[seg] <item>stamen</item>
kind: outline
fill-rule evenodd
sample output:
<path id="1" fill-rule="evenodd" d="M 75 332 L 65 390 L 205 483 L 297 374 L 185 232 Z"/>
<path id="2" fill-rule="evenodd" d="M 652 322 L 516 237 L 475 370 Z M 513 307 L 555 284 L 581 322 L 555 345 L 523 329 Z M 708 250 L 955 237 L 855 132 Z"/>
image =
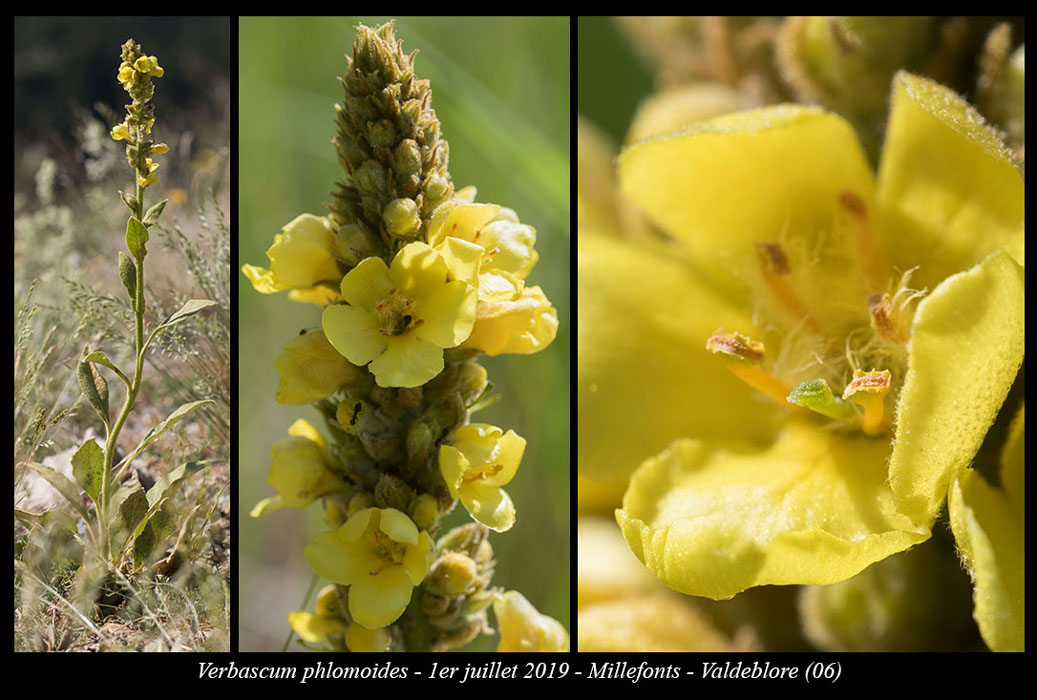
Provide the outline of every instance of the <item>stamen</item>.
<path id="1" fill-rule="evenodd" d="M 856 232 L 858 254 L 857 258 L 866 286 L 869 291 L 880 288 L 879 279 L 879 269 L 875 237 L 869 219 L 866 205 L 860 197 L 850 190 L 842 190 L 837 197 L 838 204 L 849 213 L 853 221 Z"/>
<path id="2" fill-rule="evenodd" d="M 853 380 L 848 384 L 843 393 L 843 399 L 850 399 L 863 408 L 862 429 L 866 435 L 875 436 L 887 431 L 889 427 L 884 420 L 884 398 L 889 393 L 891 377 L 889 370 L 864 372 L 860 370 L 855 370 Z"/>
<path id="3" fill-rule="evenodd" d="M 873 294 L 868 297 L 868 304 L 871 317 L 871 327 L 883 338 L 888 341 L 902 344 L 907 341 L 907 336 L 896 322 L 893 316 L 893 308 L 888 294 Z"/>
<path id="4" fill-rule="evenodd" d="M 765 356 L 764 344 L 737 333 L 729 334 L 719 329 L 707 340 L 706 349 L 712 353 L 722 355 L 726 366 L 735 376 L 781 405 L 789 406 L 785 400 L 791 389 L 789 385 L 765 370 L 761 366 Z"/>
<path id="5" fill-rule="evenodd" d="M 485 470 L 477 471 L 469 475 L 464 476 L 462 480 L 463 483 L 469 483 L 487 478 L 496 474 L 504 468 L 502 464 L 488 466 Z"/>
<path id="6" fill-rule="evenodd" d="M 807 307 L 797 294 L 792 289 L 785 277 L 790 271 L 787 257 L 778 243 L 768 241 L 756 242 L 762 276 L 775 296 L 797 320 L 803 319 L 807 327 L 815 334 L 821 334 L 821 327 L 817 320 L 809 311 Z"/>

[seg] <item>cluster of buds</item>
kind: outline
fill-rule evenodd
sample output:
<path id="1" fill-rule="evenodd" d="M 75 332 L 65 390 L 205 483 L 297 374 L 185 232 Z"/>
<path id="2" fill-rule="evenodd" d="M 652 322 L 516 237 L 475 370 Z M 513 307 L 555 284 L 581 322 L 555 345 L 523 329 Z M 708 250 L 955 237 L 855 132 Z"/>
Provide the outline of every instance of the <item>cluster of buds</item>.
<path id="1" fill-rule="evenodd" d="M 317 612 L 294 611 L 288 620 L 305 643 L 338 650 L 446 650 L 466 643 L 489 628 L 486 612 L 503 594 L 490 587 L 495 564 L 487 531 L 505 532 L 514 525 L 516 508 L 503 488 L 515 476 L 526 442 L 512 431 L 469 422 L 470 414 L 488 403 L 491 386 L 478 356 L 538 352 L 555 338 L 558 314 L 540 289 L 525 282 L 537 259 L 534 230 L 508 208 L 474 202 L 474 187 L 454 192 L 428 82 L 414 77 L 414 55 L 403 55 L 390 23 L 374 29 L 360 26 L 344 84 L 344 105 L 336 107 L 338 133 L 333 142 L 346 177 L 333 195 L 329 217 L 303 214 L 284 227 L 268 251 L 270 269 L 247 265 L 242 269 L 259 293 L 289 292 L 292 299 L 322 307 L 321 327 L 303 330 L 274 362 L 281 378 L 275 399 L 286 404 L 313 404 L 322 415 L 330 441 L 306 421 L 298 421 L 273 449 L 269 480 L 279 493 L 255 506 L 254 517 L 285 507 L 304 508 L 320 499 L 330 528 L 305 547 L 305 557 L 315 572 L 334 584 L 320 594 Z M 435 541 L 441 519 L 460 502 L 475 522 L 452 530 Z M 569 643 L 565 630 L 530 642 L 536 648 Z"/>

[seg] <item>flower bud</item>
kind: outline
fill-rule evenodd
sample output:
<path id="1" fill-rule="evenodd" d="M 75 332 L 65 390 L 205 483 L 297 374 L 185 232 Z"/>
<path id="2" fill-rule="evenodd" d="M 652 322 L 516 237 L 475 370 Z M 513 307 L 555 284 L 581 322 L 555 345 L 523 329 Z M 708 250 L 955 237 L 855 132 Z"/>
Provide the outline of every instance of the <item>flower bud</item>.
<path id="1" fill-rule="evenodd" d="M 389 474 L 383 473 L 376 484 L 374 496 L 376 506 L 382 508 L 393 508 L 402 512 L 406 513 L 407 507 L 414 497 L 414 490 L 401 479 Z"/>
<path id="2" fill-rule="evenodd" d="M 476 562 L 469 557 L 461 553 L 453 551 L 446 551 L 434 562 L 423 584 L 426 589 L 437 594 L 451 596 L 461 595 L 470 589 L 476 581 L 478 572 Z"/>
<path id="3" fill-rule="evenodd" d="M 388 203 L 383 210 L 383 219 L 387 232 L 394 237 L 413 237 L 417 232 L 420 222 L 415 201 L 408 198 L 398 198 Z"/>
<path id="4" fill-rule="evenodd" d="M 405 139 L 395 146 L 393 153 L 393 162 L 398 175 L 410 175 L 419 173 L 422 165 L 420 148 L 415 140 L 411 139 Z"/>
<path id="5" fill-rule="evenodd" d="M 340 227 L 336 237 L 337 250 L 344 261 L 349 267 L 354 267 L 361 261 L 369 257 L 377 256 L 381 247 L 376 235 L 369 230 L 362 223 L 354 222 Z"/>
<path id="6" fill-rule="evenodd" d="M 361 194 L 372 196 L 381 197 L 386 194 L 386 189 L 385 168 L 381 163 L 372 159 L 364 162 L 356 172 L 355 177 L 357 187 Z"/>
<path id="7" fill-rule="evenodd" d="M 410 516 L 420 530 L 431 531 L 437 524 L 439 517 L 439 508 L 437 500 L 432 496 L 428 494 L 419 494 L 414 500 L 411 508 L 409 512 Z"/>
<path id="8" fill-rule="evenodd" d="M 134 261 L 131 257 L 120 251 L 118 258 L 118 267 L 120 278 L 129 295 L 131 300 L 136 300 L 136 265 Z"/>
<path id="9" fill-rule="evenodd" d="M 373 146 L 378 147 L 389 148 L 394 144 L 396 137 L 396 130 L 392 122 L 386 119 L 380 119 L 370 122 L 366 125 L 368 142 Z"/>

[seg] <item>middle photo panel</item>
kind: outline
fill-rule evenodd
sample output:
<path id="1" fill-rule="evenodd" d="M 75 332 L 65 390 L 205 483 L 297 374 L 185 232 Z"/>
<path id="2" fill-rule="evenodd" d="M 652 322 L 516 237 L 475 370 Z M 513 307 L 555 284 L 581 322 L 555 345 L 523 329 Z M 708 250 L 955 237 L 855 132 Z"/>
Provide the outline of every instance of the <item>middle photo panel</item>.
<path id="1" fill-rule="evenodd" d="M 570 18 L 377 18 L 243 18 L 239 20 L 239 489 L 239 646 L 242 651 L 568 651 L 570 625 L 570 176 Z"/>

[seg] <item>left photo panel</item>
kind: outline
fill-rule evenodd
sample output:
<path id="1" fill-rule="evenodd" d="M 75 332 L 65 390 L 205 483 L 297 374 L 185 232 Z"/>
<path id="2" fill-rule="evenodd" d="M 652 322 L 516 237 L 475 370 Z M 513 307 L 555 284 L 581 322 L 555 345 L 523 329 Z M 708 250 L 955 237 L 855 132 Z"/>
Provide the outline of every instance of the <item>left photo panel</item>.
<path id="1" fill-rule="evenodd" d="M 14 650 L 23 651 L 229 651 L 231 635 L 230 299 L 231 25 L 227 17 L 161 18 L 17 17 L 14 22 Z"/>

